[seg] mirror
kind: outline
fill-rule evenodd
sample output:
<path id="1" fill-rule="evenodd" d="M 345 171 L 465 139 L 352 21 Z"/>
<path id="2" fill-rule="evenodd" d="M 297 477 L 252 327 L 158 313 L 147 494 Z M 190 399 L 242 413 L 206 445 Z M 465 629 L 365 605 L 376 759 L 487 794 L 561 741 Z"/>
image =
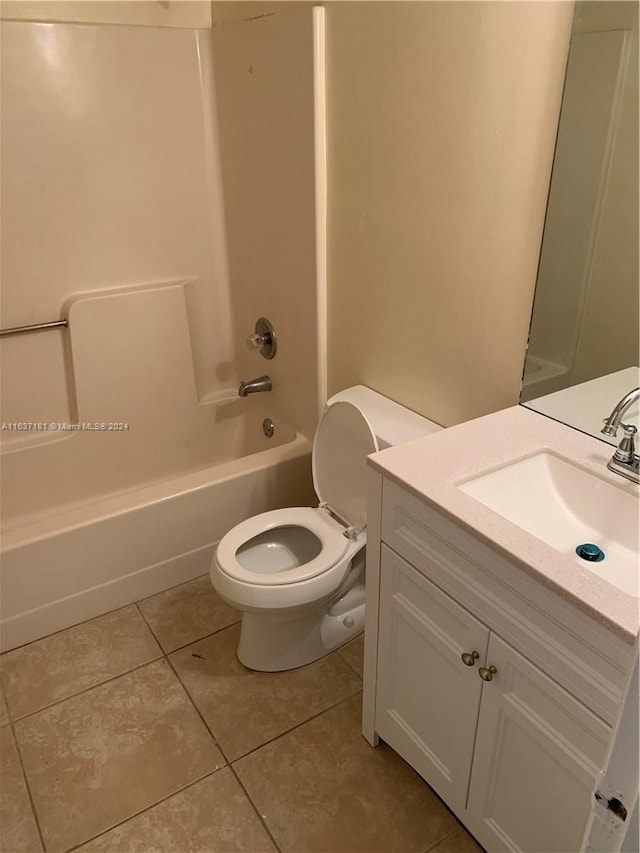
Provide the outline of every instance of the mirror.
<path id="1" fill-rule="evenodd" d="M 565 84 L 521 396 L 524 405 L 613 444 L 619 440 L 600 434 L 602 422 L 621 397 L 639 384 L 639 339 L 638 110 L 638 4 L 615 0 L 577 0 Z M 640 426 L 640 407 L 634 404 L 623 419 Z"/>

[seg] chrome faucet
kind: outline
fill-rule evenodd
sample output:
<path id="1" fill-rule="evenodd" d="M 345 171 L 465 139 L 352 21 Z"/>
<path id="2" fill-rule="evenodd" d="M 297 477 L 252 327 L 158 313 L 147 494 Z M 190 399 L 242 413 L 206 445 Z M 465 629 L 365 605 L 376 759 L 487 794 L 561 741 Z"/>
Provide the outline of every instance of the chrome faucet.
<path id="1" fill-rule="evenodd" d="M 241 382 L 240 384 L 238 393 L 240 397 L 247 397 L 249 394 L 254 393 L 270 391 L 272 388 L 272 383 L 271 379 L 267 374 L 247 382 Z"/>
<path id="2" fill-rule="evenodd" d="M 618 427 L 622 426 L 624 436 L 616 449 L 607 466 L 609 470 L 622 476 L 636 483 L 640 483 L 640 457 L 635 451 L 635 438 L 637 431 L 637 427 L 631 424 L 621 424 L 622 417 L 629 407 L 640 399 L 640 386 L 627 393 L 616 405 L 609 416 L 604 421 L 604 426 L 601 431 L 604 435 L 617 436 Z"/>
<path id="3" fill-rule="evenodd" d="M 640 399 L 640 386 L 628 392 L 615 406 L 608 418 L 604 419 L 605 425 L 601 431 L 604 434 L 611 436 L 616 436 L 619 425 L 623 415 L 632 403 Z"/>

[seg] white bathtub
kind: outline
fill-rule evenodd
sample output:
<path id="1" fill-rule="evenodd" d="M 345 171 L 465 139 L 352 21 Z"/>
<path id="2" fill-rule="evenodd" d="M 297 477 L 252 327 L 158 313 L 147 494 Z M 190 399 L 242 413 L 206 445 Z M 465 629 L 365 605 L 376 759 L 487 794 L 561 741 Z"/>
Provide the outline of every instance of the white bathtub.
<path id="1" fill-rule="evenodd" d="M 84 496 L 83 500 L 5 516 L 1 553 L 0 648 L 7 650 L 134 601 L 207 572 L 214 546 L 229 528 L 250 515 L 282 506 L 307 505 L 313 501 L 310 471 L 311 441 L 276 422 L 275 439 L 266 439 L 261 432 L 262 413 L 253 410 L 242 433 L 253 438 L 233 447 L 246 455 L 186 473 L 174 473 L 158 482 L 101 495 Z"/>

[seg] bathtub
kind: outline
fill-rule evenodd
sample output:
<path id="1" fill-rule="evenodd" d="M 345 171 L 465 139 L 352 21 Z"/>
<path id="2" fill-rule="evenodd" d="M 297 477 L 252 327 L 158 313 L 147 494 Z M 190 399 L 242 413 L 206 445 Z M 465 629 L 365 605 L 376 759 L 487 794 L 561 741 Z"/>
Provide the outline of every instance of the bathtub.
<path id="1" fill-rule="evenodd" d="M 233 417 L 233 430 L 216 432 L 215 444 L 218 461 L 184 471 L 163 469 L 159 478 L 143 480 L 144 485 L 131 486 L 131 471 L 123 470 L 120 488 L 113 489 L 113 471 L 101 481 L 81 476 L 76 485 L 76 500 L 68 500 L 73 491 L 67 481 L 56 489 L 46 465 L 35 471 L 34 450 L 41 462 L 51 456 L 53 469 L 58 470 L 60 449 L 68 453 L 90 443 L 90 437 L 79 434 L 49 444 L 23 448 L 5 455 L 3 462 L 3 482 L 7 490 L 3 522 L 0 573 L 0 645 L 2 652 L 206 573 L 214 547 L 228 529 L 250 515 L 282 506 L 309 505 L 314 501 L 311 483 L 311 440 L 275 420 L 275 437 L 269 438 L 262 433 L 263 410 L 252 404 L 248 413 Z M 29 502 L 29 490 L 20 486 L 20 472 L 28 468 L 34 501 Z M 11 504 L 12 482 L 15 486 L 16 502 Z M 50 498 L 59 493 L 65 498 L 57 503 Z M 95 478 L 95 466 L 89 470 Z"/>

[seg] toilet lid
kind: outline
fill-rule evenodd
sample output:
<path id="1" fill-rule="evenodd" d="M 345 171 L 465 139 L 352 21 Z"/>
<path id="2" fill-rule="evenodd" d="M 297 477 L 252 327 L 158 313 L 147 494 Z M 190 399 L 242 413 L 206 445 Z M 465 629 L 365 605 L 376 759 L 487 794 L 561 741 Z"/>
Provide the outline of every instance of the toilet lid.
<path id="1" fill-rule="evenodd" d="M 355 405 L 346 401 L 337 401 L 325 409 L 315 434 L 312 458 L 312 471 L 315 490 L 320 500 L 349 525 L 360 532 L 366 524 L 367 479 L 366 456 L 378 450 L 376 437 L 363 412 Z"/>

